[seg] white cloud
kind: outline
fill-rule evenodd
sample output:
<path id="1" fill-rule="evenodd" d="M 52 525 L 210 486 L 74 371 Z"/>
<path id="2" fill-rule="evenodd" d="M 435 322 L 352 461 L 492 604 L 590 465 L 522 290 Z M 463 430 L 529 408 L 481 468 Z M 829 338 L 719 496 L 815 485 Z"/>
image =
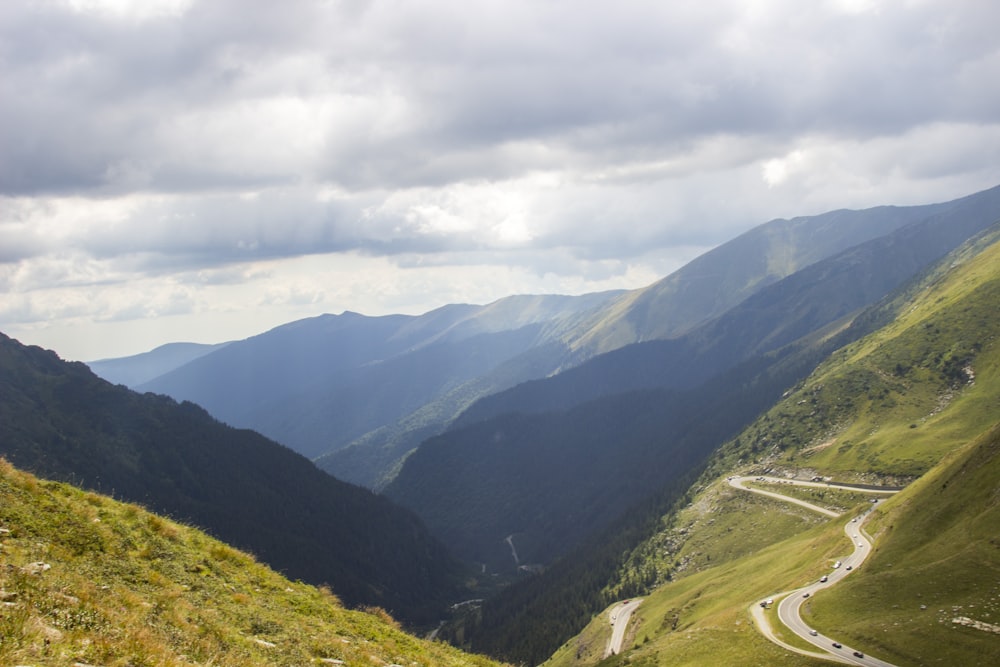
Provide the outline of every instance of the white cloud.
<path id="1" fill-rule="evenodd" d="M 995 37 L 1000 5 L 973 0 L 947 2 L 859 0 L 680 3 L 628 0 L 611 5 L 511 0 L 314 2 L 73 0 L 41 3 L 25 0 L 0 4 L 0 146 L 0 328 L 64 326 L 141 316 L 179 323 L 240 322 L 249 329 L 325 310 L 407 311 L 455 300 L 491 300 L 512 291 L 580 291 L 647 284 L 690 256 L 767 219 L 890 203 L 921 203 L 959 196 L 1000 183 L 1000 46 Z M 155 330 L 135 323 L 129 336 Z"/>

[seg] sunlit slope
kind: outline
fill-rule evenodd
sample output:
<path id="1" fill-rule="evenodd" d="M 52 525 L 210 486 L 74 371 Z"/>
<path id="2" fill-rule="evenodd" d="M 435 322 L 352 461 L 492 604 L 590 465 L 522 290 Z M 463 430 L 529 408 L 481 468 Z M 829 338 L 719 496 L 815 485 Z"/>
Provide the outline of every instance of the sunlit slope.
<path id="1" fill-rule="evenodd" d="M 857 578 L 850 578 L 814 599 L 805 618 L 818 628 L 837 628 L 845 638 L 901 665 L 994 665 L 1000 653 L 1000 427 L 995 427 L 914 483 L 908 491 L 886 503 L 867 529 L 878 539 L 876 550 Z"/>
<path id="2" fill-rule="evenodd" d="M 754 627 L 747 609 L 753 601 L 819 578 L 838 559 L 851 552 L 839 521 L 832 522 L 796 506 L 734 490 L 722 480 L 702 491 L 693 504 L 667 521 L 656 551 L 664 556 L 661 566 L 671 571 L 672 581 L 644 597 L 626 637 L 622 655 L 600 662 L 611 629 L 606 614 L 600 614 L 579 636 L 569 641 L 546 663 L 546 667 L 582 667 L 586 665 L 750 665 L 822 665 L 821 661 L 787 652 L 765 639 Z"/>
<path id="3" fill-rule="evenodd" d="M 921 475 L 957 446 L 972 440 L 1000 418 L 1000 346 L 995 339 L 1000 331 L 1000 243 L 987 244 L 996 234 L 967 248 L 951 262 L 884 307 L 897 310 L 898 316 L 880 331 L 838 351 L 790 395 L 726 448 L 731 454 L 780 466 L 811 467 L 844 476 L 860 477 Z"/>
<path id="4" fill-rule="evenodd" d="M 41 481 L 0 461 L 0 664 L 62 665 L 81 664 L 117 667 L 128 665 L 213 665 L 220 667 L 323 664 L 485 666 L 497 663 L 405 634 L 386 613 L 373 608 L 372 614 L 346 610 L 330 592 L 286 579 L 242 553 L 198 531 L 126 504 L 63 484 Z"/>
<path id="5" fill-rule="evenodd" d="M 779 501 L 747 500 L 723 487 L 725 476 L 735 471 L 776 471 L 859 481 L 907 481 L 910 486 L 893 499 L 881 502 L 868 530 L 877 537 L 872 558 L 842 584 L 816 595 L 806 611 L 810 625 L 899 665 L 949 664 L 988 665 L 1000 654 L 1000 448 L 1000 349 L 995 338 L 1000 330 L 1000 248 L 994 232 L 968 245 L 931 273 L 866 317 L 885 318 L 886 326 L 835 353 L 776 406 L 718 452 L 685 510 L 663 518 L 661 532 L 632 553 L 619 578 L 661 582 L 641 606 L 625 654 L 601 664 L 619 665 L 822 664 L 774 647 L 751 628 L 748 607 L 756 599 L 801 585 L 819 576 L 834 559 L 851 551 L 842 531 L 843 520 L 791 519 L 798 510 L 781 507 Z M 605 617 L 598 617 L 582 634 L 568 642 L 550 661 L 551 667 L 597 664 L 609 631 Z M 868 504 L 827 491 L 822 501 L 853 514 Z"/>

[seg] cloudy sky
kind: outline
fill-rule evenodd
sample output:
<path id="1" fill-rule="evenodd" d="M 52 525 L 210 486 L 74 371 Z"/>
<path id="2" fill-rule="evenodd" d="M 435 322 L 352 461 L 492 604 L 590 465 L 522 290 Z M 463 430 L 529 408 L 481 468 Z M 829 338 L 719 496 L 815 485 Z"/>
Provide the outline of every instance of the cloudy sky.
<path id="1" fill-rule="evenodd" d="M 847 208 L 944 201 L 1000 184 L 1000 4 L 992 0 L 741 0 L 584 2 L 569 0 L 6 0 L 0 4 L 0 332 L 56 350 L 64 358 L 86 360 L 138 353 L 169 341 L 215 342 L 253 335 L 285 322 L 326 312 L 419 313 L 452 302 L 485 303 L 513 293 L 575 293 L 646 286 L 701 253 L 766 220 Z"/>

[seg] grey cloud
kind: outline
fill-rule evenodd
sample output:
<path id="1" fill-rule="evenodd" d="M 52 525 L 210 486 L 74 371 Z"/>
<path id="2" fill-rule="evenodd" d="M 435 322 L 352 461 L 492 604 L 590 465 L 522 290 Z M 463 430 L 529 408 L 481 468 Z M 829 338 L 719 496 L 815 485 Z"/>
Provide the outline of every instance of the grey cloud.
<path id="1" fill-rule="evenodd" d="M 879 183 L 879 169 L 919 180 L 947 179 L 959 171 L 993 174 L 1000 137 L 983 125 L 1000 119 L 1000 51 L 992 31 L 1000 21 L 1000 8 L 984 2 L 881 4 L 879 12 L 853 15 L 791 0 L 750 11 L 746 3 L 620 2 L 612 6 L 561 2 L 283 3 L 232 1 L 195 2 L 183 16 L 132 22 L 60 10 L 51 3 L 4 3 L 0 10 L 0 146 L 0 193 L 28 197 L 73 194 L 97 200 L 131 194 L 147 201 L 116 224 L 96 222 L 51 239 L 24 225 L 0 225 L 0 261 L 12 262 L 48 251 L 73 249 L 100 260 L 125 257 L 134 270 L 165 272 L 205 269 L 253 260 L 347 251 L 376 255 L 439 253 L 449 259 L 503 248 L 492 228 L 499 221 L 466 208 L 448 211 L 469 224 L 437 227 L 419 212 L 430 207 L 449 208 L 448 187 L 519 188 L 536 173 L 557 174 L 561 186 L 531 192 L 523 222 L 535 250 L 562 249 L 571 260 L 599 261 L 643 255 L 660 246 L 713 246 L 747 225 L 778 214 L 804 213 L 787 202 L 843 205 L 833 194 L 842 182 L 805 182 L 792 173 L 781 191 L 763 186 L 760 165 L 814 142 L 882 143 L 857 152 L 856 179 Z M 929 128 L 937 149 L 930 158 L 924 147 L 899 148 L 916 130 Z M 336 198 L 316 196 L 328 184 L 338 191 Z"/>
<path id="2" fill-rule="evenodd" d="M 130 23 L 58 11 L 51 4 L 6 4 L 1 28 L 6 46 L 0 136 L 10 157 L 0 171 L 0 190 L 9 193 L 86 192 L 105 195 L 146 189 L 176 192 L 288 184 L 300 179 L 332 179 L 351 188 L 387 188 L 445 184 L 472 178 L 502 179 L 552 165 L 537 154 L 504 152 L 511 142 L 541 141 L 584 166 L 613 160 L 620 163 L 681 150 L 696 138 L 728 133 L 788 136 L 804 131 L 863 136 L 899 131 L 930 120 L 976 121 L 998 116 L 997 49 L 988 27 L 1000 22 L 999 10 L 983 2 L 884 6 L 878 14 L 830 15 L 814 5 L 787 3 L 760 17 L 746 17 L 743 2 L 692 7 L 636 2 L 584 7 L 576 3 L 423 3 L 405 6 L 376 2 L 345 6 L 311 3 L 196 2 L 183 17 Z M 396 128 L 352 127 L 349 142 L 331 145 L 318 164 L 307 159 L 269 166 L 267 150 L 245 152 L 259 164 L 234 164 L 225 154 L 238 146 L 187 147 L 176 121 L 196 110 L 209 114 L 244 104 L 250 130 L 269 131 L 252 118 L 261 101 L 285 95 L 311 103 L 330 95 L 367 97 L 375 105 L 395 99 L 406 105 Z M 267 67 L 300 56 L 317 57 L 326 69 L 289 78 L 268 78 Z M 337 108 L 316 131 L 337 134 Z"/>

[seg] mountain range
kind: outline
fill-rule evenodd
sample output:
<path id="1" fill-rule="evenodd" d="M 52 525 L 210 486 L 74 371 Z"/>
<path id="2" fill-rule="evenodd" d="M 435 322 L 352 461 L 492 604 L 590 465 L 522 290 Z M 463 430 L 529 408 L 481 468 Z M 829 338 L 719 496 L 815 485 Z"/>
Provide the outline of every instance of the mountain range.
<path id="1" fill-rule="evenodd" d="M 324 315 L 210 349 L 190 345 L 90 365 L 94 371 L 147 394 L 96 379 L 87 368 L 4 338 L 1 453 L 19 467 L 139 502 L 208 529 L 296 576 L 329 585 L 353 604 L 378 604 L 414 623 L 430 623 L 449 601 L 476 596 L 440 631 L 452 643 L 520 664 L 589 665 L 602 662 L 603 609 L 617 600 L 646 595 L 624 656 L 609 656 L 607 664 L 716 664 L 743 655 L 774 664 L 808 664 L 767 643 L 744 618 L 754 596 L 791 588 L 796 578 L 815 576 L 817 555 L 836 554 L 843 532 L 837 525 L 728 490 L 725 476 L 769 474 L 905 487 L 898 497 L 878 506 L 876 554 L 852 582 L 806 613 L 904 665 L 957 657 L 955 664 L 985 664 L 992 637 L 926 640 L 952 628 L 938 612 L 921 620 L 892 610 L 925 594 L 936 605 L 985 610 L 976 622 L 989 624 L 990 597 L 972 584 L 947 587 L 950 564 L 973 582 L 1000 570 L 995 544 L 995 429 L 1000 408 L 994 335 L 1000 324 L 1000 187 L 943 204 L 848 211 L 765 223 L 645 289 L 570 297 L 517 295 L 486 306 L 450 305 L 420 316 Z M 867 498 L 832 491 L 818 500 L 857 513 Z M 316 467 L 381 492 L 341 483 Z M 877 600 L 864 592 L 866 583 L 881 591 Z"/>
<path id="2" fill-rule="evenodd" d="M 749 231 L 698 258 L 667 277 L 643 289 L 579 296 L 515 296 L 484 306 L 450 305 L 419 316 L 367 317 L 349 312 L 295 322 L 189 359 L 178 356 L 176 366 L 163 365 L 159 375 L 128 386 L 195 402 L 227 424 L 253 429 L 304 454 L 341 479 L 379 490 L 392 480 L 404 460 L 424 439 L 444 431 L 459 414 L 476 401 L 531 380 L 546 378 L 599 355 L 637 342 L 676 338 L 721 315 L 756 292 L 819 261 L 913 223 L 940 218 L 939 230 L 949 227 L 948 219 L 978 224 L 996 210 L 997 191 L 988 191 L 949 203 L 907 207 L 884 206 L 860 211 L 840 210 L 816 216 L 774 220 Z M 128 367 L 149 368 L 150 355 L 92 362 L 91 369 L 113 382 L 140 375 Z M 166 359 L 161 349 L 154 358 Z"/>
<path id="3" fill-rule="evenodd" d="M 819 595 L 807 608 L 811 624 L 899 665 L 950 664 L 990 665 L 1000 644 L 996 634 L 996 576 L 1000 571 L 997 450 L 1000 408 L 999 359 L 995 333 L 1000 322 L 1000 230 L 995 224 L 854 317 L 850 326 L 827 338 L 818 356 L 806 346 L 791 350 L 770 372 L 804 354 L 817 360 L 811 371 L 788 383 L 772 405 L 714 449 L 700 466 L 674 484 L 666 484 L 554 564 L 551 569 L 508 589 L 458 624 L 453 639 L 480 651 L 535 665 L 552 655 L 552 666 L 600 664 L 610 630 L 606 618 L 620 599 L 649 595 L 640 608 L 628 652 L 605 664 L 734 664 L 739 663 L 808 664 L 767 642 L 751 623 L 746 608 L 754 601 L 817 579 L 845 550 L 843 524 L 778 501 L 750 499 L 728 487 L 727 478 L 739 474 L 842 481 L 858 485 L 858 492 L 816 491 L 807 497 L 851 518 L 871 506 L 863 490 L 870 483 L 905 488 L 897 497 L 876 505 L 874 558 L 850 582 Z M 977 618 L 980 625 L 956 627 L 954 619 Z"/>

